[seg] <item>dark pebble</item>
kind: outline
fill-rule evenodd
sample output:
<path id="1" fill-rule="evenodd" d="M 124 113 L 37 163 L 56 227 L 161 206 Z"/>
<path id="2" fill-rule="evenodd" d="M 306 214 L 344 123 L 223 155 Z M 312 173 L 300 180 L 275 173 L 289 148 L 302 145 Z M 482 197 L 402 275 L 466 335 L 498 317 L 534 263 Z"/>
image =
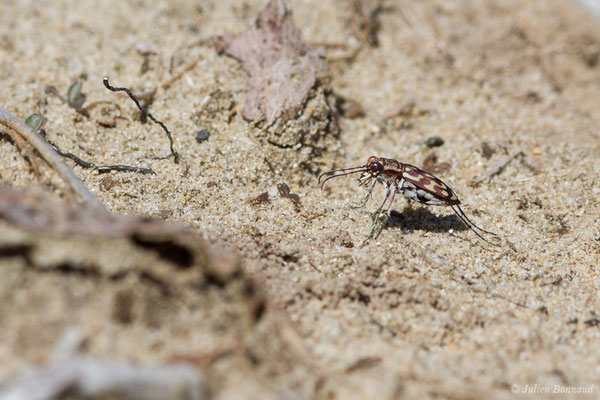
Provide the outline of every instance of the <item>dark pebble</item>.
<path id="1" fill-rule="evenodd" d="M 210 136 L 210 132 L 208 130 L 204 129 L 203 129 L 199 131 L 196 136 L 196 140 L 199 144 L 200 143 L 207 140 Z"/>
<path id="2" fill-rule="evenodd" d="M 436 136 L 428 138 L 425 142 L 424 142 L 427 147 L 438 147 L 443 145 L 444 144 L 444 140 L 441 138 Z"/>

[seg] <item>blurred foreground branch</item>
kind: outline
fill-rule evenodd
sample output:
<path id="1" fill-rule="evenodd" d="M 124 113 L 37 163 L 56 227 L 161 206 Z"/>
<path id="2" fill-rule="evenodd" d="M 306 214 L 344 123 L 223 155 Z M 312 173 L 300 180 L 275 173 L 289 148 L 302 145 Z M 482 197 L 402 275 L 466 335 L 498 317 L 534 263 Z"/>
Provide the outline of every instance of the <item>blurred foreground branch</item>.
<path id="1" fill-rule="evenodd" d="M 0 387 L 0 400 L 48 400 L 61 398 L 67 393 L 79 397 L 89 397 L 102 398 L 108 394 L 111 398 L 133 400 L 202 400 L 208 398 L 203 376 L 198 368 L 186 363 L 168 365 L 142 366 L 99 359 L 95 357 L 76 355 L 63 360 L 55 360 L 48 365 L 28 370 Z"/>

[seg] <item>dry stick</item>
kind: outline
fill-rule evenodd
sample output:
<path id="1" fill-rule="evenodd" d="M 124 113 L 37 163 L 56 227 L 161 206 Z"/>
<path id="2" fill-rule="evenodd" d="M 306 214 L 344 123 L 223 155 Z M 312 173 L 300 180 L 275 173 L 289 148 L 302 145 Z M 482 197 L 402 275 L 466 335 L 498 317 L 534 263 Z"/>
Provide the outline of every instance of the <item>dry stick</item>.
<path id="1" fill-rule="evenodd" d="M 62 150 L 54 143 L 46 138 L 47 141 L 56 152 L 63 157 L 68 158 L 72 160 L 78 165 L 83 168 L 88 169 L 93 169 L 100 173 L 104 173 L 112 171 L 134 172 L 144 174 L 151 174 L 155 175 L 155 173 L 152 169 L 148 168 L 117 164 L 118 165 L 98 165 L 94 163 L 85 161 L 78 157 L 72 153 L 66 152 Z"/>
<path id="2" fill-rule="evenodd" d="M 114 87 L 109 84 L 109 79 L 106 75 L 103 79 L 103 83 L 105 87 L 109 90 L 114 92 L 121 91 L 125 92 L 134 102 L 138 108 L 142 113 L 144 115 L 151 119 L 152 121 L 161 126 L 161 127 L 166 133 L 170 143 L 171 154 L 166 157 L 173 156 L 175 164 L 179 163 L 180 158 L 179 154 L 175 151 L 174 146 L 174 141 L 171 133 L 162 121 L 156 119 L 148 110 L 141 106 L 140 102 L 134 94 L 128 89 L 124 87 Z"/>
<path id="3" fill-rule="evenodd" d="M 520 155 L 523 155 L 523 152 L 520 150 L 515 150 L 514 152 L 508 155 L 502 159 L 498 162 L 481 176 L 477 177 L 473 179 L 472 184 L 476 185 L 498 174 L 515 158 Z"/>
<path id="4" fill-rule="evenodd" d="M 47 142 L 36 132 L 31 129 L 22 121 L 14 116 L 6 110 L 0 107 L 0 124 L 15 132 L 29 143 L 53 169 L 55 169 L 64 180 L 69 184 L 73 191 L 79 195 L 86 203 L 98 209 L 105 210 L 104 206 L 96 196 L 88 189 L 68 166 L 63 162 L 61 158 Z"/>
<path id="5" fill-rule="evenodd" d="M 41 178 L 40 166 L 44 162 L 27 143 L 27 142 L 23 137 L 18 134 L 9 135 L 19 149 L 20 149 L 24 156 L 30 163 L 34 173 L 37 178 Z"/>
<path id="6" fill-rule="evenodd" d="M 187 72 L 194 68 L 200 60 L 200 58 L 196 58 L 195 60 L 191 62 L 183 68 L 183 69 L 161 84 L 162 89 L 168 89 L 172 84 L 178 80 Z"/>
<path id="7" fill-rule="evenodd" d="M 182 70 L 177 73 L 170 78 L 166 80 L 160 85 L 163 89 L 167 89 L 175 82 L 181 78 L 184 74 L 192 69 L 197 65 L 201 58 L 198 56 L 197 58 L 182 68 Z M 182 49 L 190 49 L 194 47 L 208 45 L 212 46 L 214 42 L 212 36 L 207 38 L 202 38 L 186 46 L 181 47 L 175 50 L 171 58 L 171 62 L 172 64 L 174 55 L 178 53 Z M 172 67 L 168 70 L 172 71 Z"/>

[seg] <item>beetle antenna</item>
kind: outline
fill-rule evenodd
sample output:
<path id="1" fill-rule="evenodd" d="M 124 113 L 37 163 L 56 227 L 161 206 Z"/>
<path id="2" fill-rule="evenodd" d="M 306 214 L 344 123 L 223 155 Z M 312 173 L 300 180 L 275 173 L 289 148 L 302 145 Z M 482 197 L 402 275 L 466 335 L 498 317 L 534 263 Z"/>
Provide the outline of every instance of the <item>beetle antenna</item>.
<path id="1" fill-rule="evenodd" d="M 455 213 L 464 224 L 468 227 L 481 239 L 490 244 L 495 246 L 500 247 L 500 245 L 493 243 L 482 236 L 477 230 L 498 237 L 498 234 L 480 228 L 476 225 L 469 219 L 461 208 L 457 205 L 452 205 L 451 207 Z"/>
<path id="2" fill-rule="evenodd" d="M 336 177 L 344 176 L 366 171 L 366 166 L 360 166 L 356 167 L 346 168 L 341 169 L 331 170 L 324 173 L 320 175 L 318 181 L 321 185 L 321 191 L 323 188 L 325 183 L 329 180 Z M 335 174 L 324 179 L 322 183 L 321 180 L 324 176 L 329 174 Z M 336 175 L 338 172 L 342 172 Z"/>

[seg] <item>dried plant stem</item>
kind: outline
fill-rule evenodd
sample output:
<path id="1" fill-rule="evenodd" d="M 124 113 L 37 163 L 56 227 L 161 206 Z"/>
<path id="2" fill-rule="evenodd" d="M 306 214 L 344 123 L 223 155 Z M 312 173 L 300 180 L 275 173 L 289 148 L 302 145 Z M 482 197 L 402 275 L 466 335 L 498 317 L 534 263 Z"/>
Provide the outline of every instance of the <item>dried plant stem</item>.
<path id="1" fill-rule="evenodd" d="M 106 209 L 100 201 L 81 181 L 69 167 L 63 162 L 61 158 L 49 144 L 36 132 L 31 129 L 21 120 L 17 118 L 5 109 L 0 106 L 0 126 L 6 129 L 8 134 L 13 138 L 17 135 L 31 145 L 50 166 L 67 182 L 74 192 L 80 196 L 87 204 L 99 209 Z M 16 138 L 15 143 L 22 143 L 22 141 Z"/>
<path id="2" fill-rule="evenodd" d="M 177 73 L 162 83 L 161 86 L 163 89 L 167 89 L 175 82 L 181 78 L 184 74 L 192 69 L 197 65 L 201 58 L 197 58 L 185 66 Z"/>
<path id="3" fill-rule="evenodd" d="M 165 157 L 160 157 L 159 159 L 167 158 L 173 156 L 175 164 L 178 164 L 180 160 L 180 156 L 178 152 L 174 149 L 174 140 L 172 134 L 163 122 L 157 119 L 144 107 L 140 103 L 138 97 L 133 94 L 128 88 L 122 87 L 114 87 L 109 84 L 109 79 L 106 75 L 103 79 L 103 83 L 106 88 L 111 91 L 116 92 L 122 91 L 126 93 L 135 104 L 142 113 L 143 116 L 146 116 L 161 127 L 166 134 L 169 140 L 171 154 Z"/>
<path id="4" fill-rule="evenodd" d="M 477 177 L 472 180 L 471 185 L 475 186 L 486 180 L 490 179 L 501 172 L 510 162 L 518 156 L 522 156 L 523 154 L 522 150 L 518 149 L 503 158 L 482 175 Z"/>

